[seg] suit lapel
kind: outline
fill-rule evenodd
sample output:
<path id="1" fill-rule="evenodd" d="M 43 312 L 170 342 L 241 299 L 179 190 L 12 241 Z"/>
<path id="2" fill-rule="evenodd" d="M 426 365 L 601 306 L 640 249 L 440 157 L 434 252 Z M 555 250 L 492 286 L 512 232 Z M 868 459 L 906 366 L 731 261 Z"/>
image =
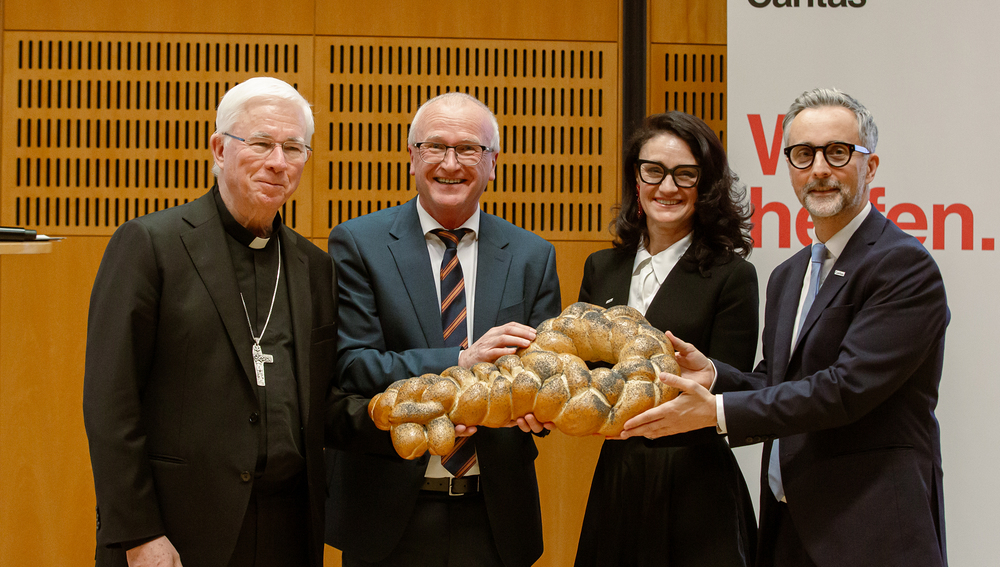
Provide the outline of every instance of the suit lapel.
<path id="1" fill-rule="evenodd" d="M 672 309 L 677 309 L 675 304 L 672 308 L 671 303 L 676 304 L 678 298 L 688 296 L 690 292 L 688 290 L 693 286 L 697 289 L 702 279 L 700 273 L 686 271 L 681 265 L 681 260 L 674 266 L 650 303 L 644 316 L 651 324 L 660 329 L 667 330 L 667 326 L 661 314 L 670 313 Z"/>
<path id="2" fill-rule="evenodd" d="M 194 202 L 184 218 L 193 228 L 181 235 L 182 241 L 219 314 L 242 366 L 248 383 L 252 386 L 255 382 L 251 353 L 253 342 L 246 320 L 246 315 L 240 300 L 240 293 L 228 248 L 225 242 L 225 232 L 211 192 Z"/>
<path id="3" fill-rule="evenodd" d="M 840 290 L 855 273 L 857 269 L 863 262 L 868 252 L 877 240 L 879 235 L 883 232 L 886 220 L 878 211 L 873 208 L 868 215 L 849 240 L 843 252 L 837 260 L 830 273 L 822 284 L 809 312 L 801 316 L 805 318 L 798 339 L 798 343 L 802 343 L 802 337 L 808 333 L 816 322 L 823 310 L 829 306 Z"/>
<path id="4" fill-rule="evenodd" d="M 299 397 L 300 418 L 303 424 L 308 422 L 310 383 L 310 350 L 312 346 L 311 334 L 312 324 L 312 300 L 309 283 L 310 274 L 308 257 L 298 246 L 298 235 L 283 225 L 281 232 L 281 246 L 285 261 L 286 285 L 288 289 L 290 312 L 294 341 L 295 367 Z"/>
<path id="5" fill-rule="evenodd" d="M 480 231 L 478 245 L 475 304 L 473 328 L 473 340 L 478 339 L 496 324 L 503 297 L 512 256 L 506 249 L 509 243 L 496 219 L 487 213 L 482 213 L 480 217 Z"/>
<path id="6" fill-rule="evenodd" d="M 768 376 L 772 384 L 783 382 L 793 351 L 791 342 L 795 324 L 795 318 L 798 310 L 804 277 L 810 261 L 811 253 L 808 245 L 788 260 L 785 275 L 781 284 L 783 288 L 778 304 L 778 308 L 773 349 L 774 353 L 774 360 L 779 366 Z"/>
<path id="7" fill-rule="evenodd" d="M 411 303 L 414 307 L 421 331 L 424 335 L 426 343 L 432 347 L 443 347 L 443 329 L 434 281 L 434 271 L 430 266 L 429 254 L 416 209 L 416 197 L 402 206 L 396 220 L 389 232 L 392 239 L 387 246 L 394 259 L 401 280 Z"/>
<path id="8" fill-rule="evenodd" d="M 601 268 L 601 273 L 594 273 L 595 283 L 602 282 L 595 289 L 591 299 L 593 304 L 605 308 L 628 304 L 631 281 L 632 266 L 634 262 L 634 254 L 626 253 L 615 250 L 607 264 Z"/>

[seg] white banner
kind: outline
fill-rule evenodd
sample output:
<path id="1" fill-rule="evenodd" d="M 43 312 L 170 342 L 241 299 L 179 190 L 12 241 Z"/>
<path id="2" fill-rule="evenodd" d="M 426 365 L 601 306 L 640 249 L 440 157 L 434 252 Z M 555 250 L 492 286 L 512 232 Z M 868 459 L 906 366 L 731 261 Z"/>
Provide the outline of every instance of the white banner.
<path id="1" fill-rule="evenodd" d="M 944 275 L 952 318 L 947 334 L 945 366 L 937 415 L 941 424 L 949 563 L 954 567 L 996 564 L 996 534 L 1000 533 L 1000 458 L 994 444 L 1000 404 L 1000 380 L 991 356 L 1000 309 L 1000 253 L 995 251 L 1000 191 L 992 166 L 1000 164 L 1000 148 L 993 139 L 1000 130 L 1000 75 L 996 59 L 1000 53 L 1000 2 L 985 0 L 954 2 L 929 0 L 728 0 L 728 149 L 733 167 L 746 185 L 757 210 L 755 236 L 758 245 L 751 258 L 760 276 L 763 317 L 764 286 L 772 269 L 810 241 L 811 223 L 792 192 L 782 148 L 780 118 L 797 95 L 815 87 L 838 87 L 855 97 L 872 111 L 879 129 L 880 165 L 871 190 L 872 204 L 930 249 Z M 760 448 L 737 450 L 752 491 L 759 489 Z"/>

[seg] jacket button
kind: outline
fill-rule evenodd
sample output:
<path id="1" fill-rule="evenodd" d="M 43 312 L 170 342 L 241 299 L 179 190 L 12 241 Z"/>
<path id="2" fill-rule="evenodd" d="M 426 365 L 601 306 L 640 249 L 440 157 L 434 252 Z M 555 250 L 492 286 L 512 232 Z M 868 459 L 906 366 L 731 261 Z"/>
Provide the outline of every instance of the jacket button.
<path id="1" fill-rule="evenodd" d="M 243 471 L 240 476 L 241 480 L 246 483 L 251 481 L 252 477 L 251 473 L 247 471 Z"/>
<path id="2" fill-rule="evenodd" d="M 749 444 L 755 443 L 756 442 L 754 438 L 752 437 L 747 437 L 745 441 Z"/>
<path id="3" fill-rule="evenodd" d="M 256 412 L 251 413 L 249 417 L 249 421 L 252 425 L 253 424 L 257 423 L 259 419 L 259 414 Z"/>

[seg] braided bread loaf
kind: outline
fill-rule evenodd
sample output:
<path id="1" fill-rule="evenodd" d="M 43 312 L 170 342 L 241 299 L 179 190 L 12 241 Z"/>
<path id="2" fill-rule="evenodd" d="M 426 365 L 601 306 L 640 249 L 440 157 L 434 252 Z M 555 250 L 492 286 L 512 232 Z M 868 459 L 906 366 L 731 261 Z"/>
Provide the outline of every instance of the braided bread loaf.
<path id="1" fill-rule="evenodd" d="M 607 309 L 584 303 L 576 303 L 538 327 L 535 341 L 515 355 L 504 355 L 493 364 L 480 362 L 469 369 L 455 365 L 438 374 L 428 374 L 395 382 L 371 400 L 367 411 L 379 429 L 390 430 L 394 447 L 403 458 L 415 459 L 429 449 L 433 455 L 449 454 L 455 442 L 454 425 L 500 427 L 531 412 L 539 422 L 553 422 L 560 431 L 575 436 L 594 434 L 617 436 L 629 418 L 677 396 L 679 392 L 656 379 L 660 372 L 680 373 L 670 343 L 662 332 L 650 326 L 638 311 L 625 305 Z M 610 363 L 614 367 L 588 369 L 585 361 Z"/>

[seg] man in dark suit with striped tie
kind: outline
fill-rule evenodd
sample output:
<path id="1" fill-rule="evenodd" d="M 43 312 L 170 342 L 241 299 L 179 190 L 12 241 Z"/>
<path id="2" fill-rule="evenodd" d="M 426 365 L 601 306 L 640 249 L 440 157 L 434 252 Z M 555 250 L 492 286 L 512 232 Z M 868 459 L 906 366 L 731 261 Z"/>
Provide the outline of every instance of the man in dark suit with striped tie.
<path id="1" fill-rule="evenodd" d="M 494 176 L 499 151 L 499 130 L 493 113 L 475 98 L 461 93 L 448 93 L 427 101 L 415 114 L 408 138 L 411 171 L 419 196 L 404 204 L 338 224 L 329 235 L 329 252 L 338 267 L 339 289 L 338 369 L 342 388 L 371 397 L 397 380 L 498 359 L 528 345 L 535 336 L 534 327 L 561 310 L 554 246 L 534 234 L 480 210 L 479 199 Z M 482 566 L 515 567 L 532 565 L 542 553 L 540 508 L 533 461 L 538 454 L 531 433 L 542 433 L 543 427 L 531 418 L 507 429 L 455 428 L 464 441 L 457 454 L 409 461 L 382 452 L 389 434 L 372 428 L 373 451 L 368 454 L 328 451 L 327 464 L 330 478 L 326 542 L 342 550 L 344 566 Z"/>

